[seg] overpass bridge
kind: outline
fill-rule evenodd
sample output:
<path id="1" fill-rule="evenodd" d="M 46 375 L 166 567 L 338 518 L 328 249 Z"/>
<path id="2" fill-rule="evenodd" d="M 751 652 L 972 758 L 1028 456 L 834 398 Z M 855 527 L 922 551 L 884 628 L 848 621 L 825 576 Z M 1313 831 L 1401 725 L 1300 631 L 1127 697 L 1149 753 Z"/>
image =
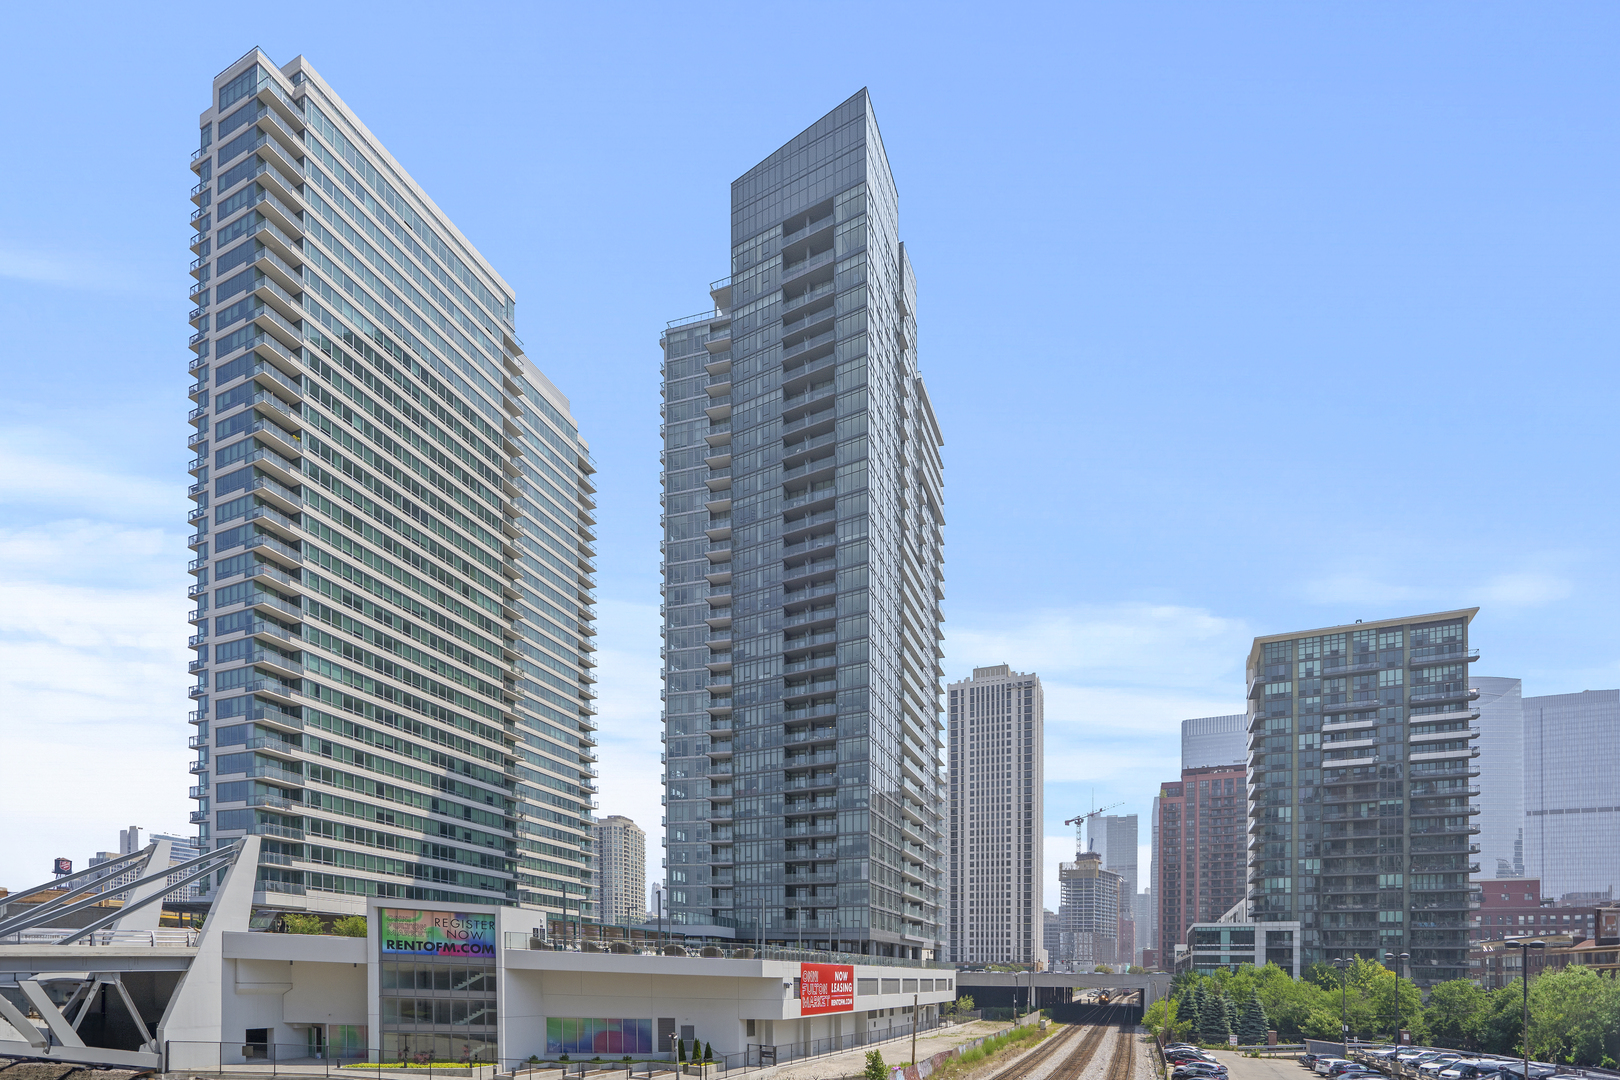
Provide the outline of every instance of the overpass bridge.
<path id="1" fill-rule="evenodd" d="M 1045 988 L 1108 990 L 1114 994 L 1139 992 L 1141 1006 L 1144 1011 L 1156 1001 L 1168 995 L 1173 977 L 1168 973 L 1128 974 L 1049 972 L 981 972 L 958 970 L 956 984 L 959 995 L 965 993 L 979 997 L 982 990 L 989 990 L 997 996 L 1030 987 L 1038 991 Z"/>

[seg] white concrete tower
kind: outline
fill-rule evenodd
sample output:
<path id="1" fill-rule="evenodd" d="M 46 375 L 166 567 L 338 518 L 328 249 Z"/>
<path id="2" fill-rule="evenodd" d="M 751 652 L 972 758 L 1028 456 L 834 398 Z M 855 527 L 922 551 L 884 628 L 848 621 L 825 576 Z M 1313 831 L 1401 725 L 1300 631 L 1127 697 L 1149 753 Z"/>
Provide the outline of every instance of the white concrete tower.
<path id="1" fill-rule="evenodd" d="M 644 831 L 630 819 L 619 815 L 612 815 L 597 822 L 594 827 L 601 919 L 606 923 L 623 924 L 642 921 L 647 911 Z"/>

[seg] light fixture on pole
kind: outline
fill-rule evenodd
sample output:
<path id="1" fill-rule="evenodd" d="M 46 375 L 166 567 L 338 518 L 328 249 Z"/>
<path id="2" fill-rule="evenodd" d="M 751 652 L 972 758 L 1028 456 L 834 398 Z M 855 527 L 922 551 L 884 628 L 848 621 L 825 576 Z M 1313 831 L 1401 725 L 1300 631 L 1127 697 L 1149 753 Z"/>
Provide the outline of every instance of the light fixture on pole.
<path id="1" fill-rule="evenodd" d="M 1528 986 L 1529 981 L 1528 954 L 1531 950 L 1543 951 L 1546 947 L 1546 942 L 1539 940 L 1520 940 L 1507 942 L 1508 946 L 1519 949 L 1521 953 L 1521 976 L 1523 984 L 1523 1019 L 1522 1038 L 1523 1080 L 1529 1080 L 1528 1027 L 1529 1023 Z"/>
<path id="2" fill-rule="evenodd" d="M 1330 962 L 1340 970 L 1341 982 L 1341 1033 L 1343 1041 L 1344 1056 L 1347 1060 L 1349 1056 L 1349 1031 L 1347 1019 L 1347 993 L 1348 969 L 1352 962 L 1350 958 L 1335 958 Z"/>

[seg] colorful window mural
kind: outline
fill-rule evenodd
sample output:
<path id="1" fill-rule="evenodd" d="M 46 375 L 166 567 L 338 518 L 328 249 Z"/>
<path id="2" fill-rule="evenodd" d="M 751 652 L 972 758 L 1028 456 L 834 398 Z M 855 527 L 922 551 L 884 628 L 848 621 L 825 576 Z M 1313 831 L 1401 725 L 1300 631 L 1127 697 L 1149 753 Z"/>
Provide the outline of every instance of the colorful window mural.
<path id="1" fill-rule="evenodd" d="M 567 1054 L 614 1055 L 653 1053 L 653 1028 L 651 1019 L 577 1018 L 561 1018 L 549 1017 L 546 1024 L 547 1055 Z"/>

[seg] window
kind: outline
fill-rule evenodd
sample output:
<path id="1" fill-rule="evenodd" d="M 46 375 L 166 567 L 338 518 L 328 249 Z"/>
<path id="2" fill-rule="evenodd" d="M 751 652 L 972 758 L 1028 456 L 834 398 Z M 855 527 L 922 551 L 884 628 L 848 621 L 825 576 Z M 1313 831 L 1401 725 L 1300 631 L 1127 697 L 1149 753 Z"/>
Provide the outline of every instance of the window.
<path id="1" fill-rule="evenodd" d="M 255 92 L 260 81 L 271 81 L 267 73 L 263 73 L 257 65 L 243 72 L 220 89 L 218 110 L 223 111 L 236 102 Z"/>

